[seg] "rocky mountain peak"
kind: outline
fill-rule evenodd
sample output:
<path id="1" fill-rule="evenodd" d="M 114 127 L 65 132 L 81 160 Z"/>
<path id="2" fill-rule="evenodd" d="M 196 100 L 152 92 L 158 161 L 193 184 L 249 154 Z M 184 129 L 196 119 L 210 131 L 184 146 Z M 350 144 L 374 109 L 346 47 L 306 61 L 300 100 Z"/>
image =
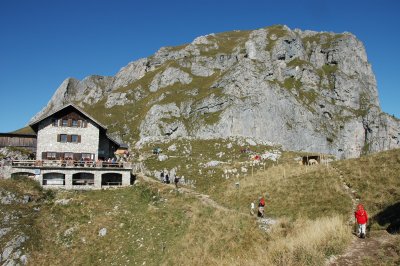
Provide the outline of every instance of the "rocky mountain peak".
<path id="1" fill-rule="evenodd" d="M 124 67 L 113 77 L 90 76 L 81 81 L 70 78 L 64 81 L 56 91 L 49 103 L 35 118 L 69 102 L 78 104 L 131 145 L 149 140 L 180 137 L 205 139 L 235 136 L 250 137 L 257 141 L 268 142 L 280 145 L 285 149 L 328 153 L 341 157 L 355 157 L 364 152 L 377 151 L 399 147 L 400 125 L 398 120 L 383 113 L 380 108 L 375 78 L 362 42 L 350 33 L 340 33 L 292 30 L 285 26 L 277 25 L 250 31 L 233 31 L 196 37 L 191 43 L 175 47 L 162 47 L 154 55 L 130 63 Z"/>

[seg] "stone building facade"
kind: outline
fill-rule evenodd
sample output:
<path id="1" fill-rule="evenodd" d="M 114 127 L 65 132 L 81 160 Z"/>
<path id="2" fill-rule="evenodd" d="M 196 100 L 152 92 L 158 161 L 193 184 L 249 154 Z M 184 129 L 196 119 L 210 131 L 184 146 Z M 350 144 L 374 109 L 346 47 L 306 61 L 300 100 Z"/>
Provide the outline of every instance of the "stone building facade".
<path id="1" fill-rule="evenodd" d="M 111 138 L 107 136 L 105 127 L 75 106 L 70 104 L 51 114 L 29 125 L 37 132 L 37 143 L 36 160 L 48 160 L 71 159 L 77 161 L 86 161 L 84 160 L 96 161 L 100 159 L 104 160 L 113 157 L 116 149 L 121 145 Z"/>
<path id="2" fill-rule="evenodd" d="M 126 145 L 120 143 L 108 136 L 106 127 L 72 104 L 69 104 L 50 114 L 37 120 L 30 125 L 37 135 L 37 141 L 36 160 L 18 161 L 13 161 L 11 175 L 18 175 L 25 174 L 34 177 L 44 188 L 85 189 L 97 189 L 115 186 L 127 186 L 133 183 L 133 177 L 131 164 L 125 160 L 108 162 L 105 159 L 114 157 L 115 153 L 121 146 L 126 147 Z"/>

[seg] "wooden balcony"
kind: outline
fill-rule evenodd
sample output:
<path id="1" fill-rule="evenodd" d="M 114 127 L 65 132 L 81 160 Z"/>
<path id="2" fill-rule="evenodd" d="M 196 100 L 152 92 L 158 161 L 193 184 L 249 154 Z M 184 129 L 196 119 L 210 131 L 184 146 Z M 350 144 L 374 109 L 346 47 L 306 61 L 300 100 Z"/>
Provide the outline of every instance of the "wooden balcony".
<path id="1" fill-rule="evenodd" d="M 127 162 L 114 162 L 116 163 L 111 162 L 97 161 L 98 162 L 92 161 L 85 161 L 63 160 L 13 160 L 11 163 L 12 167 L 19 168 L 77 168 L 88 167 L 95 168 L 108 169 L 112 168 L 113 169 L 120 168 L 127 169 L 131 169 L 132 167 L 131 163 Z"/>

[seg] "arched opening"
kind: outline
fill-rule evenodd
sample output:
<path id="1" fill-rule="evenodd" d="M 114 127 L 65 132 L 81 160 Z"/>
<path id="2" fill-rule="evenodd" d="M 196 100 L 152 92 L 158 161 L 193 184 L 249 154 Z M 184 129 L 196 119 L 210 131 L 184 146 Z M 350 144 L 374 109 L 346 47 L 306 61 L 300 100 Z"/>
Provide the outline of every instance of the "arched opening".
<path id="1" fill-rule="evenodd" d="M 122 174 L 116 173 L 105 173 L 107 174 L 102 174 L 102 186 L 121 186 L 122 184 Z"/>
<path id="2" fill-rule="evenodd" d="M 27 172 L 16 172 L 11 174 L 11 178 L 15 179 L 18 178 L 33 178 L 35 175 L 33 173 Z"/>
<path id="3" fill-rule="evenodd" d="M 44 175 L 43 173 L 43 178 L 42 185 L 65 185 L 65 175 L 60 173 L 45 173 Z"/>
<path id="4" fill-rule="evenodd" d="M 75 173 L 77 174 L 73 174 L 72 179 L 72 185 L 92 185 L 90 186 L 94 185 L 94 174 L 88 173 Z"/>

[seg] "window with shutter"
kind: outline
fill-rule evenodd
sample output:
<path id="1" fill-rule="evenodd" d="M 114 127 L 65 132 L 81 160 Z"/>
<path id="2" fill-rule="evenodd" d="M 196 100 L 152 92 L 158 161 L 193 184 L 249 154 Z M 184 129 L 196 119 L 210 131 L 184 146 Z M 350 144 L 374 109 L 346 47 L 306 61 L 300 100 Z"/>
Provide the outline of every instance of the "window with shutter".
<path id="1" fill-rule="evenodd" d="M 63 142 L 64 143 L 68 141 L 67 136 L 66 134 L 60 134 L 60 142 Z"/>
<path id="2" fill-rule="evenodd" d="M 76 143 L 78 143 L 78 135 L 71 135 L 71 142 Z"/>

